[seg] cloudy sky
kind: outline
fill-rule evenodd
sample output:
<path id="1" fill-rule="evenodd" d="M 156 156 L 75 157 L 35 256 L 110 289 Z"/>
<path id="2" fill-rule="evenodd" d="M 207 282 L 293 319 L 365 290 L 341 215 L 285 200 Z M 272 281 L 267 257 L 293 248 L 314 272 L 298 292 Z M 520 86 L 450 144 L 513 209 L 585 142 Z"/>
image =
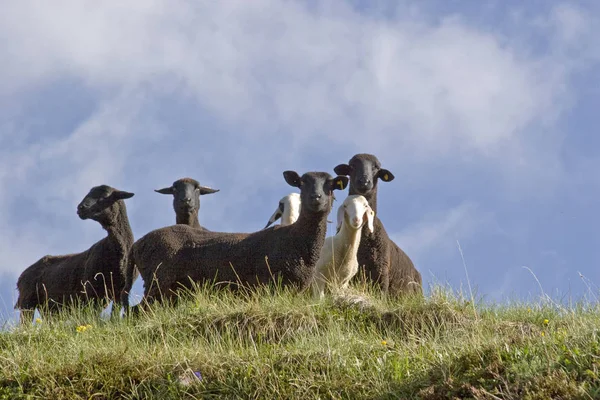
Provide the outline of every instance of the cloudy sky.
<path id="1" fill-rule="evenodd" d="M 283 181 L 282 170 L 333 172 L 333 167 L 360 152 L 374 153 L 397 178 L 379 186 L 379 215 L 390 234 L 415 262 L 427 285 L 447 284 L 458 290 L 467 284 L 459 243 L 472 285 L 484 299 L 536 298 L 542 291 L 560 299 L 594 298 L 600 283 L 599 197 L 600 193 L 600 138 L 596 131 L 599 104 L 600 5 L 593 1 L 502 0 L 470 3 L 453 0 L 426 1 L 138 0 L 96 2 L 91 0 L 3 0 L 0 18 L 0 245 L 0 321 L 13 317 L 16 279 L 23 270 L 44 255 L 83 251 L 106 234 L 96 222 L 79 220 L 74 208 L 93 185 L 106 184 L 137 194 L 126 202 L 135 237 L 175 222 L 170 198 L 152 191 L 186 175 L 222 191 L 202 198 L 201 223 L 212 230 L 252 232 L 263 227 L 281 197 L 293 190 Z"/>

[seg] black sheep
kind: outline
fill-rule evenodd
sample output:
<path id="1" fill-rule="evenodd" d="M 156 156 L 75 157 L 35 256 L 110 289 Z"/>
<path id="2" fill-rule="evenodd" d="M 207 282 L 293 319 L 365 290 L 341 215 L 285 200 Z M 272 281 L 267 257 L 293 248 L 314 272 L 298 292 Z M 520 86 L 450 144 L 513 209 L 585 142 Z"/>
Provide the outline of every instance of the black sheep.
<path id="1" fill-rule="evenodd" d="M 349 164 L 340 164 L 333 169 L 337 174 L 350 176 L 349 195 L 361 195 L 365 197 L 376 214 L 373 233 L 363 226 L 362 236 L 357 255 L 359 266 L 359 273 L 355 276 L 355 280 L 364 274 L 366 278 L 378 284 L 383 291 L 394 296 L 407 293 L 417 293 L 422 294 L 422 280 L 421 276 L 408 256 L 389 237 L 377 213 L 377 184 L 379 179 L 387 183 L 394 179 L 394 175 L 386 169 L 381 168 L 381 164 L 375 155 L 365 154 L 357 154 L 350 159 Z"/>
<path id="2" fill-rule="evenodd" d="M 344 190 L 349 180 L 344 176 L 332 177 L 326 172 L 310 172 L 300 176 L 295 171 L 286 171 L 282 174 L 289 185 L 301 188 L 301 210 L 297 222 L 286 226 L 276 226 L 253 233 L 230 233 L 202 232 L 183 225 L 177 225 L 156 230 L 139 239 L 133 246 L 127 275 L 131 274 L 136 266 L 144 281 L 144 299 L 149 302 L 166 298 L 173 298 L 178 288 L 190 286 L 190 282 L 204 283 L 208 281 L 239 283 L 248 286 L 263 284 L 280 279 L 283 286 L 293 286 L 300 290 L 306 289 L 310 284 L 325 238 L 327 226 L 327 216 L 331 210 L 334 190 Z"/>
<path id="3" fill-rule="evenodd" d="M 17 282 L 19 295 L 15 308 L 21 310 L 21 322 L 31 321 L 36 307 L 45 306 L 52 312 L 59 311 L 68 301 L 77 300 L 82 303 L 100 303 L 104 300 L 119 303 L 119 294 L 124 284 L 124 272 L 129 252 L 134 241 L 128 218 L 125 204 L 123 200 L 131 197 L 135 194 L 118 190 L 106 185 L 100 185 L 92 188 L 77 207 L 77 213 L 82 220 L 89 219 L 99 222 L 108 233 L 107 237 L 97 242 L 84 252 L 58 256 L 46 255 L 22 272 Z M 115 303 L 113 310 L 117 309 Z"/>

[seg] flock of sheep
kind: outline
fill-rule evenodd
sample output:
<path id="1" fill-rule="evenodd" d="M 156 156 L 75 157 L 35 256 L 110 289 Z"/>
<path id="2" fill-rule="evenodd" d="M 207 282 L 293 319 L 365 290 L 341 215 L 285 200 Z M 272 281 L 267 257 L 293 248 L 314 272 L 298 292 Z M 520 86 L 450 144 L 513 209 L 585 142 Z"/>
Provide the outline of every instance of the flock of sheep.
<path id="1" fill-rule="evenodd" d="M 335 167 L 336 178 L 325 172 L 308 172 L 302 175 L 287 170 L 283 174 L 286 183 L 301 190 L 284 197 L 264 229 L 254 233 L 233 233 L 213 232 L 201 226 L 198 219 L 200 196 L 219 191 L 200 185 L 195 179 L 183 178 L 156 192 L 172 195 L 177 224 L 152 231 L 135 242 L 129 222 L 124 201 L 134 195 L 105 185 L 93 187 L 76 208 L 80 219 L 91 219 L 100 223 L 109 235 L 81 253 L 57 256 L 45 256 L 25 270 L 16 282 L 19 293 L 15 308 L 21 310 L 21 322 L 31 322 L 35 308 L 56 312 L 73 300 L 105 306 L 106 301 L 114 301 L 113 312 L 122 306 L 129 311 L 129 293 L 136 278 L 140 274 L 144 282 L 144 298 L 138 307 L 157 301 L 176 300 L 179 289 L 191 287 L 193 283 L 227 285 L 234 290 L 276 281 L 301 291 L 311 288 L 315 297 L 322 298 L 326 289 L 345 288 L 360 270 L 385 293 L 394 296 L 410 293 L 422 294 L 422 279 L 409 257 L 389 238 L 377 213 L 377 181 L 390 182 L 395 178 L 390 171 L 382 168 L 378 158 L 369 154 L 356 154 L 349 162 Z M 344 190 L 349 182 L 349 195 L 337 210 L 336 235 L 326 238 L 327 217 L 331 210 L 334 190 Z M 280 217 L 281 224 L 268 228 Z"/>

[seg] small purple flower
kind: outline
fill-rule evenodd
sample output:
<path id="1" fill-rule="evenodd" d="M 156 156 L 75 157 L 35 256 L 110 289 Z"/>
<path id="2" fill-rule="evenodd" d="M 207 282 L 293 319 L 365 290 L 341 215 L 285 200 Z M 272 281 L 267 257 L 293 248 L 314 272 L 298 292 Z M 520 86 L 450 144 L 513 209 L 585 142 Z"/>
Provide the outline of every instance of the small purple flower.
<path id="1" fill-rule="evenodd" d="M 180 375 L 179 379 L 179 383 L 185 386 L 188 386 L 198 382 L 202 381 L 203 377 L 199 371 L 194 371 L 188 368 L 184 373 Z"/>

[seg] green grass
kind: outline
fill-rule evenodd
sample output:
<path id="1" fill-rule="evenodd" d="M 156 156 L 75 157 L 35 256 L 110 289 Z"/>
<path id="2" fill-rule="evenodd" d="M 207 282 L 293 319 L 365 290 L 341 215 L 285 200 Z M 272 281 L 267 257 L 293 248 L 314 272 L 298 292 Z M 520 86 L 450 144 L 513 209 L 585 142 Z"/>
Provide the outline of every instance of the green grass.
<path id="1" fill-rule="evenodd" d="M 76 308 L 54 318 L 0 333 L 0 399 L 85 399 L 274 398 L 423 399 L 497 399 L 600 398 L 600 309 L 595 304 L 565 308 L 550 304 L 477 305 L 477 314 L 471 303 L 438 287 L 425 300 L 413 299 L 390 302 L 373 293 L 368 295 L 369 305 L 362 307 L 330 297 L 319 303 L 306 296 L 264 290 L 244 297 L 202 289 L 176 307 L 155 307 L 137 318 L 108 320 L 99 318 L 90 310 Z M 188 370 L 201 372 L 203 380 L 189 385 L 181 384 L 180 377 Z M 91 325 L 85 331 L 77 326 Z"/>

